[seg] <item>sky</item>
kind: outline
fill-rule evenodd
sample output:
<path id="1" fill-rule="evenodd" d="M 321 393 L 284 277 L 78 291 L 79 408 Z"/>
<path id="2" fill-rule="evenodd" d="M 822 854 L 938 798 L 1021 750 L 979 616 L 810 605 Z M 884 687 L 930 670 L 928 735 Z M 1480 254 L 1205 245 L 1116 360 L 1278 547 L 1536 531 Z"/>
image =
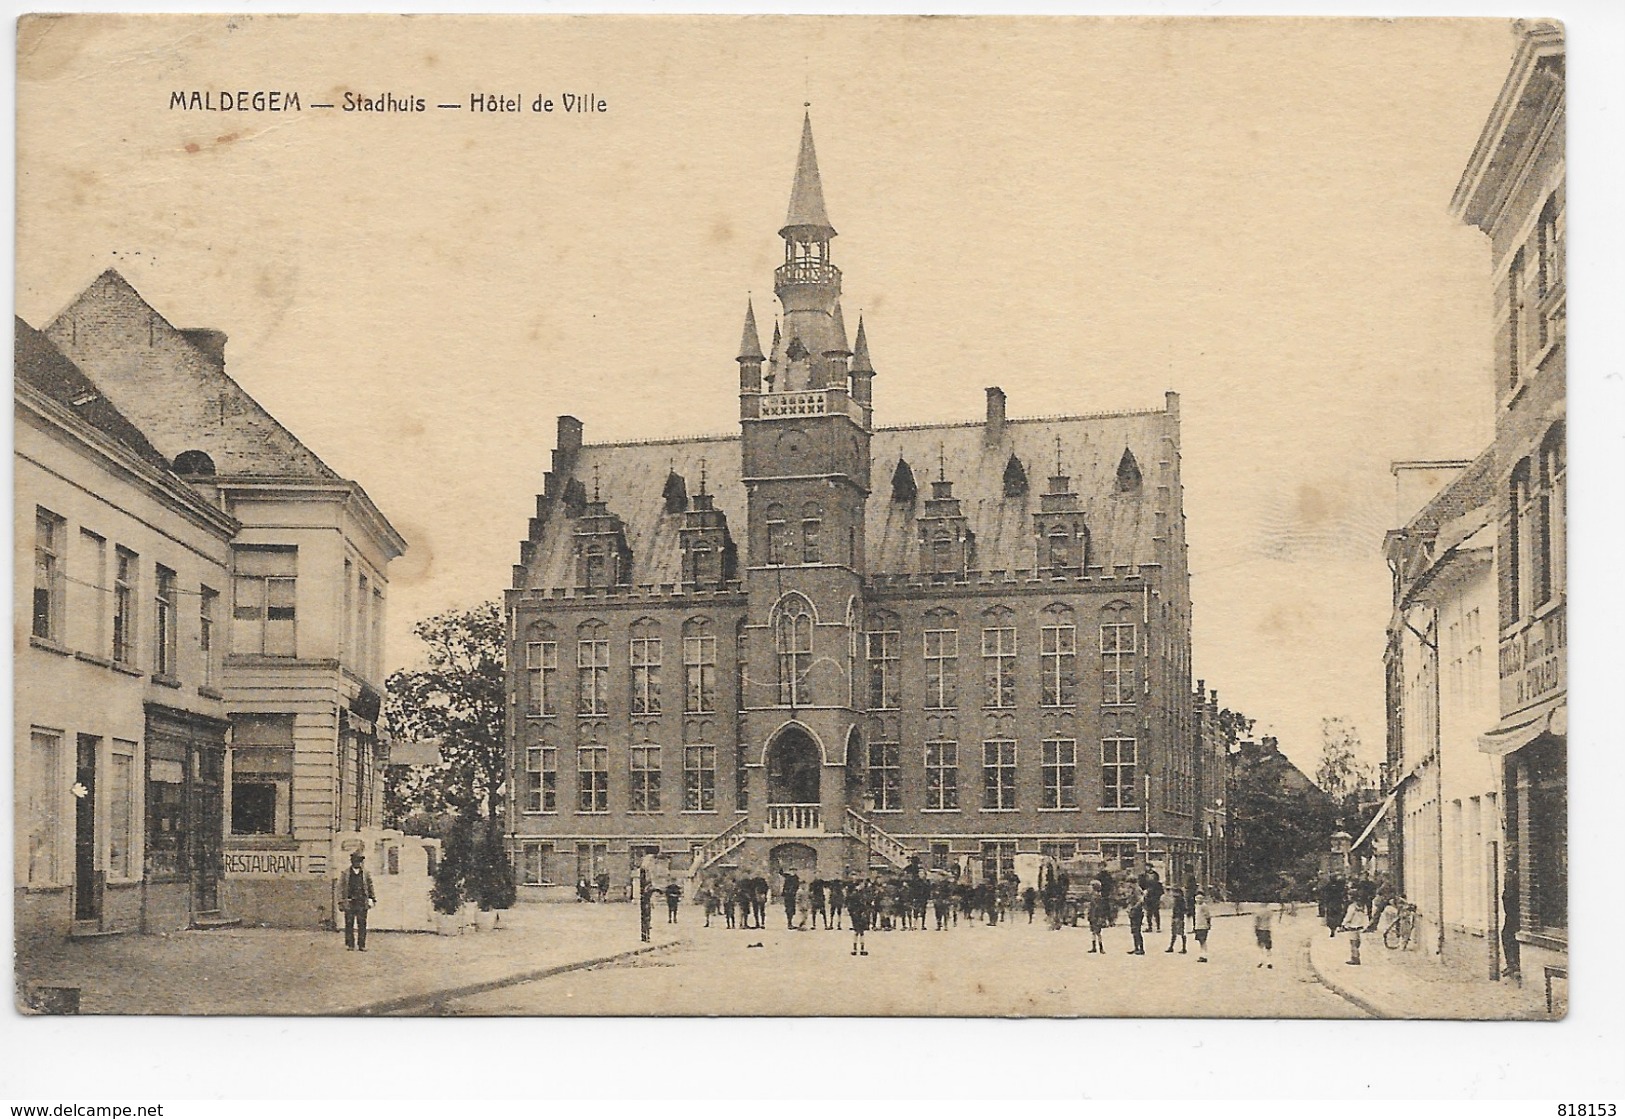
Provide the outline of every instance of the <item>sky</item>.
<path id="1" fill-rule="evenodd" d="M 1382 755 L 1384 634 L 1390 607 L 1382 534 L 1398 524 L 1392 460 L 1473 458 L 1491 439 L 1489 259 L 1485 238 L 1453 219 L 1448 204 L 1516 47 L 1508 20 L 1220 21 L 729 18 L 706 21 L 323 19 L 262 16 L 102 21 L 22 28 L 19 60 L 16 312 L 42 327 L 103 270 L 114 266 L 174 325 L 226 331 L 228 372 L 332 467 L 360 482 L 412 547 L 390 570 L 389 663 L 415 661 L 414 619 L 501 595 L 547 467 L 558 413 L 581 417 L 589 442 L 736 430 L 737 344 L 747 294 L 765 325 L 804 104 L 809 102 L 850 324 L 862 310 L 876 368 L 876 421 L 885 424 L 980 419 L 985 385 L 1004 387 L 1012 417 L 1160 407 L 1166 388 L 1180 392 L 1197 675 L 1312 771 L 1325 716 L 1353 722 L 1372 762 Z M 298 90 L 305 105 L 355 94 L 426 98 L 425 113 L 219 113 L 170 110 L 171 91 Z M 432 109 L 478 92 L 561 98 L 566 90 L 606 101 L 604 113 L 486 114 Z"/>

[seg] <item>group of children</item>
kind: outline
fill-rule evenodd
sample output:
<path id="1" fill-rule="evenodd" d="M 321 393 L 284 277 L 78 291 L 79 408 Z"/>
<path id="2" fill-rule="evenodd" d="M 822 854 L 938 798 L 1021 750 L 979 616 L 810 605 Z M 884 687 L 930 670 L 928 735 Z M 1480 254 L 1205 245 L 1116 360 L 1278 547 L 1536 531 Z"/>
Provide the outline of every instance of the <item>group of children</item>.
<path id="1" fill-rule="evenodd" d="M 1187 920 L 1198 945 L 1198 963 L 1208 963 L 1207 946 L 1212 923 L 1212 913 L 1205 893 L 1198 889 L 1190 899 L 1183 888 L 1176 885 L 1169 890 L 1170 910 L 1170 938 L 1165 953 L 1178 953 L 1188 953 Z M 1112 923 L 1111 900 L 1098 883 L 1091 883 L 1091 891 L 1087 906 L 1087 918 L 1091 936 L 1090 953 L 1104 953 L 1103 930 Z M 1143 895 L 1134 884 L 1129 883 L 1128 912 L 1133 946 L 1127 954 L 1145 955 L 1144 942 L 1148 912 Z"/>

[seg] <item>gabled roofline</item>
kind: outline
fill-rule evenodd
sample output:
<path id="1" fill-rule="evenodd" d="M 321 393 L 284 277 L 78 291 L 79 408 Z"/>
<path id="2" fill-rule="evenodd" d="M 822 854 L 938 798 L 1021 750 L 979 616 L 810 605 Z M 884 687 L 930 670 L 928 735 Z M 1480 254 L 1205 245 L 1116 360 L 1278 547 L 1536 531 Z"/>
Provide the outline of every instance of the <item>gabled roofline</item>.
<path id="1" fill-rule="evenodd" d="M 1482 130 L 1451 200 L 1451 212 L 1461 220 L 1482 228 L 1488 206 L 1485 198 L 1488 175 L 1493 158 L 1502 145 L 1531 78 L 1542 63 L 1554 57 L 1561 58 L 1565 51 L 1563 26 L 1555 21 L 1518 21 L 1513 28 L 1521 38 L 1508 75 Z"/>
<path id="2" fill-rule="evenodd" d="M 1169 415 L 1166 408 L 1115 410 L 1009 418 L 1005 421 L 1007 425 L 1057 423 L 1115 419 L 1161 417 Z M 742 437 L 737 433 L 709 433 L 690 436 L 582 443 L 582 450 L 706 443 L 737 442 Z M 874 433 L 980 428 L 986 426 L 985 420 L 975 420 L 926 423 L 880 425 L 873 428 Z"/>
<path id="3" fill-rule="evenodd" d="M 14 377 L 14 400 L 17 406 L 31 409 L 75 438 L 87 449 L 109 460 L 131 474 L 135 479 L 175 505 L 188 520 L 228 541 L 240 531 L 241 522 L 210 502 L 199 492 L 171 472 L 159 469 L 148 460 L 23 379 Z"/>

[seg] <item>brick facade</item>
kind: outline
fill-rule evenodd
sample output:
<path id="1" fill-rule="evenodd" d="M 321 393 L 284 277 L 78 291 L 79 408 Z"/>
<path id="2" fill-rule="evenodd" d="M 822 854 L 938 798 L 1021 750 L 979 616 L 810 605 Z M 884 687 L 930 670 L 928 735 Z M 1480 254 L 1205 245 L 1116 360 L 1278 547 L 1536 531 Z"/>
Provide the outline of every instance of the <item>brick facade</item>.
<path id="1" fill-rule="evenodd" d="M 902 428 L 877 426 L 866 324 L 849 343 L 809 125 L 804 131 L 776 287 L 783 314 L 764 353 L 751 307 L 738 357 L 741 394 L 739 437 L 587 445 L 579 422 L 566 416 L 506 600 L 511 622 L 512 839 L 525 896 L 570 896 L 578 878 L 606 872 L 618 894 L 645 851 L 721 866 L 804 865 L 830 877 L 880 861 L 971 861 L 1004 870 L 1014 852 L 1098 852 L 1179 873 L 1203 861 L 1208 789 L 1200 786 L 1190 675 L 1190 618 L 1176 396 L 1156 410 L 1033 420 L 1007 418 L 1003 392 L 989 388 L 982 422 Z"/>

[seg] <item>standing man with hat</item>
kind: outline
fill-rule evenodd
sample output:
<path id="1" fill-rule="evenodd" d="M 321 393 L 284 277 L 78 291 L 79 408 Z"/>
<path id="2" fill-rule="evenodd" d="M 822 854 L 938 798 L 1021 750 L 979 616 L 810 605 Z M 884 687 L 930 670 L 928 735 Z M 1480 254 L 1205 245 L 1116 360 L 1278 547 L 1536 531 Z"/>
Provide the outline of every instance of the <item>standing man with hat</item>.
<path id="1" fill-rule="evenodd" d="M 373 880 L 364 866 L 364 853 L 357 851 L 351 854 L 351 866 L 342 879 L 342 904 L 345 916 L 345 944 L 347 950 L 366 950 L 368 909 L 376 902 Z"/>

